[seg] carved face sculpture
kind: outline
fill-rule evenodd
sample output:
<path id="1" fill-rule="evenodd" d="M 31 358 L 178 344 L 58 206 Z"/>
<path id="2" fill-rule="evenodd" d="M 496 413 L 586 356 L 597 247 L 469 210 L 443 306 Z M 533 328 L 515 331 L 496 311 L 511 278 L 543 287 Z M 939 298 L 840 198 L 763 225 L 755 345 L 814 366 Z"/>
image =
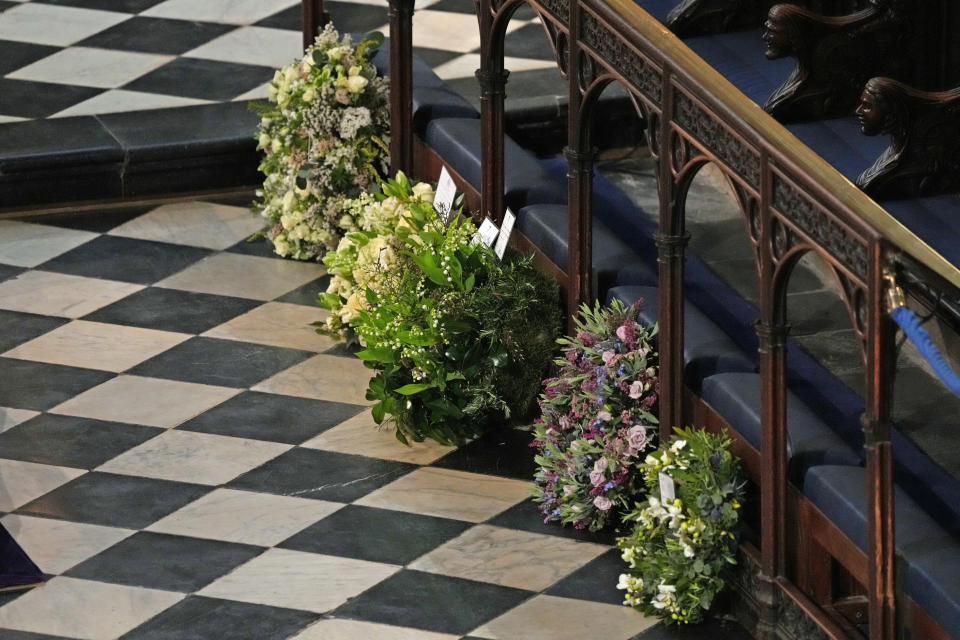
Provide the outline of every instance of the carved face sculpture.
<path id="1" fill-rule="evenodd" d="M 880 134 L 884 130 L 886 119 L 886 112 L 882 102 L 878 100 L 876 94 L 869 90 L 864 90 L 860 98 L 860 103 L 855 112 L 861 127 L 861 132 L 865 135 L 871 136 Z"/>
<path id="2" fill-rule="evenodd" d="M 771 13 L 765 22 L 762 38 L 766 44 L 765 56 L 771 60 L 785 57 L 791 54 L 793 49 L 789 34 L 785 25 L 776 13 Z"/>

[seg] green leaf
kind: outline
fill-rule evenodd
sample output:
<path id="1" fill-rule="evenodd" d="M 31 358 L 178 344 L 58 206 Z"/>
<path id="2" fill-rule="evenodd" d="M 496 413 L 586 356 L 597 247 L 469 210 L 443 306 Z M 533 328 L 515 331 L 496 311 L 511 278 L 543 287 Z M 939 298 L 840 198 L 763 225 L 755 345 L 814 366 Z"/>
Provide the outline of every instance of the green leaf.
<path id="1" fill-rule="evenodd" d="M 378 425 L 382 423 L 385 417 L 385 410 L 382 401 L 373 406 L 371 413 L 374 420 Z"/>
<path id="2" fill-rule="evenodd" d="M 398 388 L 395 391 L 396 393 L 407 396 L 417 394 L 432 387 L 434 385 L 427 384 L 411 383 Z"/>
<path id="3" fill-rule="evenodd" d="M 333 311 L 339 309 L 342 305 L 342 300 L 340 296 L 333 293 L 322 292 L 318 294 L 318 305 L 325 309 Z"/>
<path id="4" fill-rule="evenodd" d="M 405 445 L 410 445 L 406 437 L 398 427 L 395 432 L 395 435 L 398 441 Z"/>
<path id="5" fill-rule="evenodd" d="M 365 296 L 366 300 L 369 304 L 374 305 L 378 303 L 378 297 L 376 293 L 372 289 L 368 287 L 365 292 Z"/>
<path id="6" fill-rule="evenodd" d="M 452 372 L 447 374 L 445 378 L 447 382 L 454 380 L 466 380 L 465 376 L 459 372 Z"/>
<path id="7" fill-rule="evenodd" d="M 469 293 L 473 288 L 475 281 L 475 274 L 471 273 L 467 278 L 464 284 L 464 291 Z"/>
<path id="8" fill-rule="evenodd" d="M 367 361 L 378 362 L 390 364 L 394 363 L 395 359 L 393 350 L 385 347 L 367 347 L 369 348 L 356 353 L 356 356 L 361 359 Z"/>

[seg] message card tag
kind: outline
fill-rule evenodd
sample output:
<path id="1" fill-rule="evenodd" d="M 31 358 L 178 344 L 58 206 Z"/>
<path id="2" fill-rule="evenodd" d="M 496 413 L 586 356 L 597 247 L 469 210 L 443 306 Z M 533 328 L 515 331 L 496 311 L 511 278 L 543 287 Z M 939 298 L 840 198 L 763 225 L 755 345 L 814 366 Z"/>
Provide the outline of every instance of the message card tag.
<path id="1" fill-rule="evenodd" d="M 675 484 L 673 479 L 668 475 L 660 471 L 659 476 L 659 482 L 661 497 L 661 504 L 672 503 L 675 499 Z"/>
<path id="2" fill-rule="evenodd" d="M 434 200 L 434 207 L 444 222 L 448 220 L 456 194 L 456 187 L 453 180 L 446 167 L 443 167 L 439 178 Z"/>
<path id="3" fill-rule="evenodd" d="M 516 218 L 513 212 L 508 207 L 505 212 L 504 217 L 495 248 L 495 252 L 499 259 L 502 259 L 508 243 Z"/>
<path id="4" fill-rule="evenodd" d="M 473 243 L 482 242 L 485 246 L 490 247 L 496 238 L 499 232 L 497 225 L 488 217 L 486 217 L 474 236 Z"/>

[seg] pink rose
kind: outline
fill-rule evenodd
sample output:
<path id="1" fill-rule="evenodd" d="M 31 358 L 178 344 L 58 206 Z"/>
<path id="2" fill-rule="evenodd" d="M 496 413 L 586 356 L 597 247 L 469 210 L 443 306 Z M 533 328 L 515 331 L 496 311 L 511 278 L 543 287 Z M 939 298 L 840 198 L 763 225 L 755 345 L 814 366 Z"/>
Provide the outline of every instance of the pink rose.
<path id="1" fill-rule="evenodd" d="M 595 469 L 590 472 L 589 476 L 592 486 L 599 486 L 605 482 L 605 475 L 603 471 L 599 471 Z"/>
<path id="2" fill-rule="evenodd" d="M 594 470 L 602 472 L 608 469 L 609 463 L 608 459 L 604 457 L 600 457 L 594 464 Z"/>
<path id="3" fill-rule="evenodd" d="M 645 427 L 641 425 L 632 427 L 628 431 L 628 443 L 630 447 L 638 451 L 643 450 L 647 443 L 647 436 Z"/>
<path id="4" fill-rule="evenodd" d="M 609 422 L 612 418 L 611 412 L 603 410 L 597 413 L 597 418 L 605 422 Z"/>
<path id="5" fill-rule="evenodd" d="M 643 383 L 639 381 L 634 381 L 630 386 L 629 397 L 632 399 L 637 399 L 641 397 L 643 393 Z"/>
<path id="6" fill-rule="evenodd" d="M 616 331 L 616 334 L 619 339 L 626 341 L 627 337 L 627 331 L 625 326 L 621 325 Z"/>
<path id="7" fill-rule="evenodd" d="M 612 503 L 609 499 L 604 496 L 596 496 L 593 501 L 594 506 L 601 511 L 605 512 L 609 511 L 612 507 Z"/>
<path id="8" fill-rule="evenodd" d="M 616 358 L 616 353 L 611 350 L 607 350 L 602 355 L 602 359 L 605 364 L 608 365 Z"/>

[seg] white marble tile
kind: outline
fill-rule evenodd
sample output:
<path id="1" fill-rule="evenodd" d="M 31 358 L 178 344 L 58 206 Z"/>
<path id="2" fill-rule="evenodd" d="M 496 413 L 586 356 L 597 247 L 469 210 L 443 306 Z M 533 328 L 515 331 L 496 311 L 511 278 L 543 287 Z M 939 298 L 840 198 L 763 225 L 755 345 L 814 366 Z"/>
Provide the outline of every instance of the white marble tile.
<path id="1" fill-rule="evenodd" d="M 223 484 L 289 450 L 293 446 L 283 444 L 218 435 L 184 431 L 170 430 L 129 450 L 99 467 L 98 471 L 176 481 L 187 480 L 192 483 L 212 485 Z"/>
<path id="2" fill-rule="evenodd" d="M 487 520 L 527 498 L 530 493 L 529 482 L 452 470 L 426 467 L 417 470 L 369 494 L 355 503 L 361 505 L 461 520 L 478 523 Z"/>
<path id="3" fill-rule="evenodd" d="M 42 571 L 49 574 L 60 574 L 133 534 L 134 530 L 72 522 L 63 520 L 8 514 L 0 522 Z"/>
<path id="4" fill-rule="evenodd" d="M 50 410 L 53 413 L 166 428 L 174 427 L 223 402 L 242 391 L 237 389 L 177 381 L 125 375 L 121 375 L 86 391 Z"/>
<path id="5" fill-rule="evenodd" d="M 437 66 L 433 69 L 441 79 L 452 79 L 474 77 L 476 72 L 480 67 L 480 54 L 468 53 Z M 511 71 L 521 71 L 556 68 L 556 63 L 551 60 L 541 60 L 522 58 L 505 57 L 504 62 L 505 68 Z M 510 87 L 508 83 L 508 92 Z"/>
<path id="6" fill-rule="evenodd" d="M 41 264 L 94 238 L 98 235 L 90 232 L 8 220 L 0 220 L 0 263 L 31 268 Z"/>
<path id="7" fill-rule="evenodd" d="M 251 24 L 289 7 L 300 4 L 298 0 L 204 0 L 200 3 L 196 0 L 166 0 L 141 13 L 141 15 L 152 17 L 169 18 L 240 25 Z"/>
<path id="8" fill-rule="evenodd" d="M 0 39 L 4 39 L 46 45 L 67 46 L 129 19 L 131 15 L 122 13 L 34 3 L 26 3 L 0 13 Z"/>
<path id="9" fill-rule="evenodd" d="M 36 411 L 12 408 L 4 407 L 0 407 L 0 433 L 8 430 L 40 414 L 40 412 Z"/>
<path id="10" fill-rule="evenodd" d="M 255 558 L 199 591 L 198 595 L 323 613 L 331 610 L 397 572 L 401 567 L 365 561 L 275 548 Z"/>
<path id="11" fill-rule="evenodd" d="M 420 443 L 413 442 L 408 446 L 401 443 L 396 439 L 393 426 L 382 428 L 375 423 L 369 410 L 361 413 L 332 428 L 327 430 L 301 445 L 304 447 L 366 456 L 424 465 L 429 464 L 452 451 L 455 447 L 443 446 L 430 439 Z"/>
<path id="12" fill-rule="evenodd" d="M 124 586 L 58 576 L 44 586 L 28 592 L 0 608 L 0 628 L 88 640 L 114 640 L 183 599 L 186 594 L 135 587 Z"/>
<path id="13" fill-rule="evenodd" d="M 160 287 L 262 300 L 267 301 L 278 297 L 325 274 L 324 265 L 317 263 L 308 263 L 230 253 L 221 253 L 209 257 L 156 284 Z"/>
<path id="14" fill-rule="evenodd" d="M 238 28 L 185 53 L 184 57 L 233 62 L 280 68 L 303 56 L 302 34 L 298 31 L 252 26 Z"/>
<path id="15" fill-rule="evenodd" d="M 372 404 L 365 397 L 366 389 L 373 372 L 364 366 L 362 360 L 337 356 L 320 354 L 277 374 L 251 388 L 256 391 L 365 405 Z"/>
<path id="16" fill-rule="evenodd" d="M 253 214 L 248 208 L 207 202 L 185 202 L 164 205 L 112 229 L 108 235 L 112 235 L 220 250 L 225 249 L 249 237 L 263 228 L 264 222 L 262 218 Z"/>
<path id="17" fill-rule="evenodd" d="M 0 115 L 0 124 L 24 121 L 27 118 L 16 117 L 12 116 Z M 264 93 L 264 97 L 266 97 L 266 93 Z"/>
<path id="18" fill-rule="evenodd" d="M 56 316 L 75 318 L 88 314 L 144 288 L 140 285 L 43 271 L 30 271 L 0 283 L 0 309 Z"/>
<path id="19" fill-rule="evenodd" d="M 54 118 L 102 114 L 188 106 L 211 103 L 210 101 L 192 98 L 117 89 L 112 89 L 70 107 L 49 117 Z"/>
<path id="20" fill-rule="evenodd" d="M 466 53 L 480 48 L 479 24 L 475 15 L 464 13 L 420 9 L 418 4 L 418 10 L 413 13 L 413 32 L 415 36 L 416 46 L 440 49 L 447 51 L 461 52 Z M 389 23 L 377 29 L 385 34 L 389 34 Z"/>
<path id="21" fill-rule="evenodd" d="M 343 507 L 341 503 L 251 492 L 220 488 L 158 521 L 147 529 L 148 531 L 271 547 L 277 544 Z"/>
<path id="22" fill-rule="evenodd" d="M 341 619 L 321 619 L 288 640 L 443 640 L 456 640 L 459 636 L 401 627 L 360 621 Z"/>
<path id="23" fill-rule="evenodd" d="M 587 638 L 603 638 L 607 640 L 628 640 L 657 623 L 657 619 L 646 617 L 629 607 L 543 595 L 532 598 L 474 631 L 469 635 L 496 640 L 581 640 Z"/>
<path id="24" fill-rule="evenodd" d="M 269 302 L 253 310 L 205 332 L 203 336 L 318 352 L 325 351 L 335 346 L 338 341 L 326 336 L 318 334 L 312 323 L 324 320 L 327 315 L 327 311 L 318 307 L 278 302 Z"/>
<path id="25" fill-rule="evenodd" d="M 417 570 L 534 591 L 541 591 L 609 550 L 608 546 L 583 542 L 546 535 L 479 524 L 412 563 L 409 568 Z"/>
<path id="26" fill-rule="evenodd" d="M 122 372 L 192 337 L 188 334 L 78 320 L 74 320 L 34 339 L 20 345 L 2 355 L 6 357 L 116 372 Z"/>
<path id="27" fill-rule="evenodd" d="M 17 70 L 7 76 L 8 78 L 40 82 L 75 85 L 107 89 L 121 86 L 173 60 L 177 56 L 151 54 L 81 47 L 70 47 Z"/>
<path id="28" fill-rule="evenodd" d="M 238 102 L 256 100 L 264 100 L 268 99 L 270 83 L 268 82 L 256 87 L 241 95 L 236 97 L 233 101 Z"/>
<path id="29" fill-rule="evenodd" d="M 12 511 L 29 502 L 84 474 L 85 470 L 13 460 L 0 459 L 0 511 Z"/>

